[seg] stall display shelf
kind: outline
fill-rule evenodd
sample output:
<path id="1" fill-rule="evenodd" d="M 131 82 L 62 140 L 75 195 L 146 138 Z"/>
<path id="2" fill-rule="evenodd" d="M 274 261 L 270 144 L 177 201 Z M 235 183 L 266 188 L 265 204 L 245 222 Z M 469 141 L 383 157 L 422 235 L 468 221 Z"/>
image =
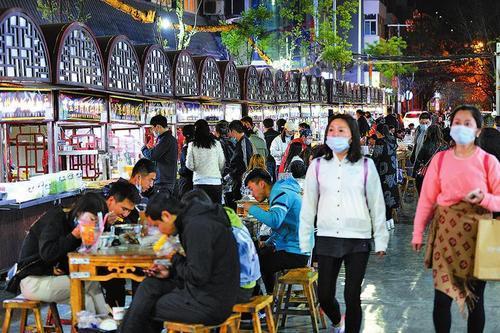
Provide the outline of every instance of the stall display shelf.
<path id="1" fill-rule="evenodd" d="M 8 200 L 0 201 L 0 209 L 23 209 L 35 206 L 54 201 L 66 198 L 75 196 L 81 194 L 81 190 L 77 190 L 75 191 L 71 191 L 57 194 L 53 195 L 49 195 L 41 198 L 28 201 L 20 203 L 16 203 L 15 200 Z"/>
<path id="2" fill-rule="evenodd" d="M 72 150 L 70 151 L 62 151 L 58 152 L 58 155 L 65 156 L 69 156 L 88 155 L 94 155 L 105 154 L 106 152 L 102 150 Z"/>

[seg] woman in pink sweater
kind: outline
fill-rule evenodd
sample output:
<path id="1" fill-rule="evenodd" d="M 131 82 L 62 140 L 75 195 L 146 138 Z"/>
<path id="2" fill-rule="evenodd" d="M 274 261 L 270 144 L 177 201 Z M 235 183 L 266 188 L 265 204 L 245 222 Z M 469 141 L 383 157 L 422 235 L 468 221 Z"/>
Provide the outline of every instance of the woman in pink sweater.
<path id="1" fill-rule="evenodd" d="M 415 218 L 412 243 L 414 250 L 419 251 L 423 244 L 423 234 L 427 224 L 432 220 L 427 243 L 425 261 L 427 268 L 432 268 L 434 281 L 435 293 L 433 317 L 436 332 L 450 332 L 451 316 L 450 308 L 453 300 L 457 302 L 461 311 L 465 311 L 465 304 L 468 309 L 468 332 L 482 332 L 484 328 L 484 291 L 486 282 L 478 280 L 473 277 L 475 243 L 478 220 L 491 217 L 491 212 L 500 210 L 500 164 L 496 158 L 482 150 L 474 142 L 479 134 L 482 123 L 482 116 L 478 109 L 472 106 L 458 106 L 451 115 L 451 135 L 455 143 L 451 149 L 436 154 L 430 164 L 424 180 Z"/>

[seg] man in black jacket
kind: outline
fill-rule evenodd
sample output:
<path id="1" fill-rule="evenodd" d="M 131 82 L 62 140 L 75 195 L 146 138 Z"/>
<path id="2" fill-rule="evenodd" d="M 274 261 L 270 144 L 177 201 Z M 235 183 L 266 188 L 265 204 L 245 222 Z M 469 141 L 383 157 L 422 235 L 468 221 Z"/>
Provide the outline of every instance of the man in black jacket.
<path id="1" fill-rule="evenodd" d="M 236 201 L 242 198 L 241 191 L 242 181 L 242 175 L 246 172 L 248 164 L 254 152 L 251 142 L 245 135 L 245 129 L 240 120 L 235 120 L 230 123 L 229 127 L 230 131 L 229 136 L 237 141 L 235 148 L 235 150 L 230 162 L 230 172 L 225 178 L 225 180 L 229 178 L 232 182 L 232 192 L 226 195 L 225 202 L 226 206 L 233 208 L 235 210 L 237 209 Z"/>
<path id="2" fill-rule="evenodd" d="M 81 235 L 78 220 L 88 220 L 98 223 L 99 214 L 104 215 L 107 211 L 106 203 L 100 194 L 88 193 L 78 199 L 69 213 L 65 212 L 61 206 L 57 206 L 51 209 L 32 225 L 23 242 L 18 265 L 21 276 L 20 288 L 23 296 L 28 299 L 47 302 L 70 303 L 70 280 L 67 254 L 77 250 L 81 243 Z M 85 302 L 86 310 L 100 314 L 107 314 L 108 310 L 102 293 L 99 284 L 95 282 L 85 283 Z"/>
<path id="3" fill-rule="evenodd" d="M 225 177 L 229 173 L 230 169 L 230 162 L 234 153 L 235 147 L 235 143 L 233 143 L 229 137 L 229 123 L 225 120 L 221 120 L 216 124 L 215 129 L 215 135 L 217 139 L 221 144 L 224 153 L 225 161 L 225 166 L 221 176 Z"/>
<path id="4" fill-rule="evenodd" d="M 274 129 L 274 121 L 273 119 L 267 118 L 268 119 L 264 119 L 263 123 L 264 129 L 264 135 L 268 151 L 270 151 L 270 147 L 272 142 L 280 133 Z"/>
<path id="5" fill-rule="evenodd" d="M 361 137 L 362 138 L 367 136 L 369 131 L 370 131 L 370 127 L 366 118 L 365 117 L 365 113 L 360 109 L 359 108 L 356 112 L 356 116 L 359 130 Z"/>
<path id="6" fill-rule="evenodd" d="M 274 129 L 274 120 L 269 118 L 263 120 L 264 134 L 268 151 L 271 152 L 270 147 L 272 142 L 280 133 Z M 270 153 L 266 160 L 266 166 L 267 170 L 271 176 L 274 183 L 276 176 L 275 178 L 276 162 L 273 157 Z"/>
<path id="7" fill-rule="evenodd" d="M 150 122 L 153 132 L 157 137 L 157 141 L 156 145 L 148 144 L 142 148 L 142 154 L 147 158 L 155 162 L 157 167 L 157 175 L 156 184 L 159 191 L 173 194 L 177 175 L 177 164 L 178 148 L 176 139 L 173 136 L 171 130 L 168 129 L 168 121 L 163 115 L 155 115 Z"/>
<path id="8" fill-rule="evenodd" d="M 171 267 L 155 264 L 146 272 L 149 277 L 141 283 L 121 326 L 121 333 L 132 333 L 139 332 L 146 333 L 161 332 L 163 321 L 168 321 L 214 325 L 221 323 L 231 314 L 238 293 L 240 272 L 238 251 L 229 220 L 222 206 L 193 199 L 181 204 L 174 198 L 160 192 L 151 198 L 146 209 L 149 223 L 156 225 L 162 233 L 169 235 L 178 234 L 186 255 L 176 254 L 171 255 Z"/>

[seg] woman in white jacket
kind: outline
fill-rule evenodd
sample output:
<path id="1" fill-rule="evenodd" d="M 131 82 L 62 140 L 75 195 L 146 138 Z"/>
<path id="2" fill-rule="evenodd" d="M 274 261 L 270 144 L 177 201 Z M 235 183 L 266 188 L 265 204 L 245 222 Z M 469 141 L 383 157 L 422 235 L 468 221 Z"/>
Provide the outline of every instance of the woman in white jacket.
<path id="1" fill-rule="evenodd" d="M 224 170 L 225 162 L 224 152 L 221 145 L 210 132 L 209 124 L 205 120 L 201 119 L 195 122 L 195 129 L 194 140 L 188 144 L 186 162 L 186 167 L 193 171 L 193 188 L 205 191 L 207 195 L 211 198 L 214 203 L 222 203 L 222 171 Z"/>
<path id="2" fill-rule="evenodd" d="M 344 295 L 346 305 L 345 328 L 348 333 L 360 332 L 362 317 L 360 297 L 362 285 L 371 248 L 372 233 L 375 243 L 375 250 L 380 257 L 384 256 L 389 238 L 385 223 L 385 205 L 380 180 L 373 161 L 362 156 L 360 148 L 360 136 L 356 121 L 350 115 L 336 115 L 330 119 L 325 135 L 326 155 L 313 161 L 308 170 L 305 181 L 303 202 L 300 217 L 299 238 L 302 251 L 311 252 L 310 240 L 314 235 L 314 221 L 317 216 L 316 253 L 318 257 L 319 275 L 319 300 L 322 308 L 332 322 L 335 328 L 334 332 L 340 332 L 344 322 L 342 318 L 339 305 L 335 297 L 336 280 L 343 262 L 345 266 L 346 276 Z"/>
<path id="3" fill-rule="evenodd" d="M 270 153 L 274 159 L 276 163 L 276 170 L 278 170 L 282 160 L 283 156 L 285 153 L 287 148 L 295 133 L 298 129 L 297 125 L 293 122 L 287 121 L 283 129 L 283 130 L 279 136 L 275 137 L 271 144 L 270 149 Z"/>

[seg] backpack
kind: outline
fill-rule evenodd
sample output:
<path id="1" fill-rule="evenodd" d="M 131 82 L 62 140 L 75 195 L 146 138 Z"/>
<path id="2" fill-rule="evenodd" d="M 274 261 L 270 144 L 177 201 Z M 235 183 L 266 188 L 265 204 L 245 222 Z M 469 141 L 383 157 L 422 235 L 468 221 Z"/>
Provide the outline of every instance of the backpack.
<path id="1" fill-rule="evenodd" d="M 233 235 L 237 243 L 240 266 L 240 286 L 244 286 L 248 284 L 256 281 L 261 277 L 259 259 L 254 243 L 248 230 L 233 209 L 226 207 L 224 207 L 226 213 L 231 223 Z"/>

